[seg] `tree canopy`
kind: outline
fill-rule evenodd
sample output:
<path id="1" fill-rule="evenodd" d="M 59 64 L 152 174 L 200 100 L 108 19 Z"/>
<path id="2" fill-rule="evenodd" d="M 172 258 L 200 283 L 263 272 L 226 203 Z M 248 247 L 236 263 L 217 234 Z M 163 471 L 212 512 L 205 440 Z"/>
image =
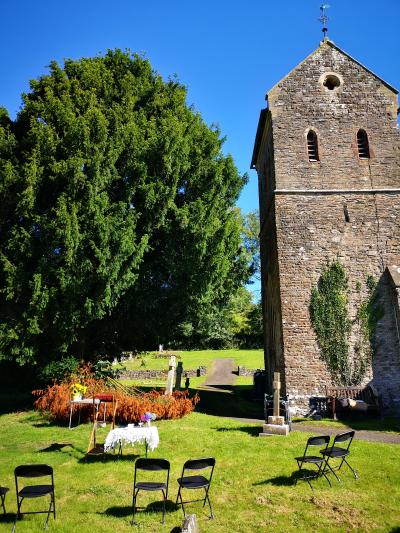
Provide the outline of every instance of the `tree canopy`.
<path id="1" fill-rule="evenodd" d="M 108 353 L 114 347 L 144 347 L 162 340 L 182 338 L 198 330 L 205 316 L 222 308 L 232 292 L 249 278 L 249 266 L 240 245 L 241 220 L 234 205 L 247 177 L 239 175 L 231 157 L 222 154 L 223 140 L 218 129 L 207 127 L 198 113 L 186 104 L 186 88 L 175 79 L 164 81 L 143 57 L 116 50 L 99 57 L 65 61 L 63 67 L 52 61 L 49 73 L 32 82 L 17 118 L 13 122 L 4 109 L 0 111 L 0 358 L 40 365 L 65 353 L 88 357 L 98 352 Z"/>

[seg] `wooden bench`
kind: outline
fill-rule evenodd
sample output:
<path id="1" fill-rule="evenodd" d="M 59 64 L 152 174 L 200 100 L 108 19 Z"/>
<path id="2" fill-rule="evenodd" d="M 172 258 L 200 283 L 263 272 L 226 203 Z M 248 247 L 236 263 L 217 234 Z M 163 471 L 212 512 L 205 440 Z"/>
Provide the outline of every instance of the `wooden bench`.
<path id="1" fill-rule="evenodd" d="M 369 385 L 363 387 L 358 386 L 338 387 L 326 387 L 326 395 L 328 402 L 328 408 L 331 412 L 334 419 L 337 420 L 337 413 L 341 413 L 344 412 L 349 413 L 353 410 L 347 407 L 342 407 L 340 399 L 362 400 L 366 405 L 365 413 L 381 416 L 382 407 L 381 398 Z"/>

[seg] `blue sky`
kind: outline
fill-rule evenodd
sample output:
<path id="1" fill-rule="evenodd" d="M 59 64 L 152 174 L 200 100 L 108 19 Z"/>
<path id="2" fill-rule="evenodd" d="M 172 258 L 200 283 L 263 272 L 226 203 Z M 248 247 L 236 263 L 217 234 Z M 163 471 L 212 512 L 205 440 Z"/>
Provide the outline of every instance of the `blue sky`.
<path id="1" fill-rule="evenodd" d="M 64 58 L 77 58 L 99 54 L 110 48 L 130 49 L 135 52 L 144 52 L 156 70 L 164 77 L 176 74 L 188 88 L 188 103 L 193 104 L 208 124 L 217 123 L 226 139 L 224 150 L 232 154 L 240 171 L 249 173 L 249 181 L 238 202 L 244 213 L 258 208 L 256 172 L 249 168 L 260 109 L 265 106 L 265 93 L 319 45 L 322 35 L 319 21 L 321 0 L 253 1 L 204 0 L 196 2 L 179 0 L 140 2 L 136 0 L 88 0 L 48 1 L 15 0 L 3 2 L 0 38 L 0 105 L 5 106 L 13 117 L 19 109 L 21 92 L 28 90 L 28 80 L 42 75 L 52 58 L 62 63 Z M 332 0 L 328 15 L 329 36 L 336 44 L 395 87 L 400 90 L 399 45 L 400 0 Z"/>
<path id="2" fill-rule="evenodd" d="M 136 0 L 69 0 L 64 2 L 15 0 L 2 3 L 2 30 L 0 34 L 0 63 L 1 69 L 0 102 L 14 117 L 20 105 L 20 94 L 28 89 L 28 80 L 43 74 L 52 58 L 62 63 L 64 58 L 76 58 L 95 55 L 116 47 L 145 53 L 156 70 L 165 78 L 175 73 L 188 88 L 188 102 L 193 103 L 208 124 L 217 123 L 227 138 L 224 150 L 232 154 L 240 171 L 249 173 L 249 181 L 238 203 L 245 212 L 258 208 L 256 173 L 249 168 L 259 111 L 265 106 L 264 93 L 318 46 L 322 34 L 318 20 L 321 1 L 313 0 L 262 1 L 208 0 L 193 2 L 180 0 L 140 2 Z M 400 89 L 399 49 L 398 42 L 400 14 L 400 0 L 332 0 L 329 11 L 329 37 L 340 47 L 394 86 Z"/>

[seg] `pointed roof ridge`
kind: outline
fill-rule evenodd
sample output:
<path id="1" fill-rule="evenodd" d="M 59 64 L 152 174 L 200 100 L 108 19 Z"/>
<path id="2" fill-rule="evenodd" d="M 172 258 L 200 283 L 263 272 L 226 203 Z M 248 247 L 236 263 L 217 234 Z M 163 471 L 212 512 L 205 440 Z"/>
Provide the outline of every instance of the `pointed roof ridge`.
<path id="1" fill-rule="evenodd" d="M 322 42 L 321 40 L 319 47 L 314 50 L 293 68 L 266 93 L 266 100 L 268 95 L 272 91 L 294 72 L 298 68 L 306 61 L 316 53 L 319 51 L 322 46 L 327 45 L 335 49 L 368 72 L 372 75 L 397 95 L 399 91 L 391 85 L 360 62 L 339 47 L 332 41 L 326 36 Z"/>
<path id="2" fill-rule="evenodd" d="M 339 47 L 332 41 L 327 38 L 324 42 L 333 48 L 334 48 L 354 62 L 359 65 L 364 69 L 371 74 L 380 81 L 388 88 L 394 92 L 396 94 L 398 94 L 398 90 L 383 79 L 359 61 Z M 322 41 L 321 44 L 323 44 Z"/>

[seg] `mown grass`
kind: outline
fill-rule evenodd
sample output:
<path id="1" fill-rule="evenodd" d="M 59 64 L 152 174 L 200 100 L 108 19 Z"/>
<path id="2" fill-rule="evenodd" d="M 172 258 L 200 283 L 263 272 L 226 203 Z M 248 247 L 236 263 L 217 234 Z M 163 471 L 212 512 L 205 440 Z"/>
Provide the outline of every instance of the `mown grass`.
<path id="1" fill-rule="evenodd" d="M 209 521 L 200 504 L 193 504 L 187 509 L 198 516 L 201 531 L 208 533 L 296 532 L 397 531 L 400 524 L 400 472 L 398 467 L 400 459 L 400 446 L 360 441 L 353 442 L 351 461 L 361 477 L 356 482 L 349 471 L 343 471 L 342 485 L 333 480 L 331 489 L 324 479 L 316 481 L 314 493 L 304 482 L 293 485 L 292 474 L 295 469 L 294 457 L 302 453 L 307 434 L 293 431 L 288 437 L 257 437 L 261 427 L 196 412 L 180 420 L 156 422 L 160 436 L 160 445 L 150 456 L 168 458 L 171 463 L 170 503 L 165 526 L 161 527 L 161 513 L 140 512 L 136 528 L 130 526 L 132 482 L 135 457 L 143 452 L 143 447 L 125 448 L 122 460 L 118 462 L 111 456 L 86 461 L 85 456 L 90 430 L 90 425 L 82 425 L 73 430 L 49 424 L 39 415 L 31 411 L 1 415 L 0 467 L 1 483 L 11 488 L 6 500 L 7 515 L 0 515 L 0 531 L 11 531 L 12 514 L 16 508 L 13 484 L 13 471 L 16 465 L 26 463 L 49 463 L 55 468 L 57 519 L 49 521 L 49 531 L 90 533 L 116 531 L 169 532 L 182 523 L 182 511 L 172 508 L 178 490 L 176 480 L 180 473 L 183 462 L 190 457 L 215 456 L 217 461 L 214 479 L 210 493 L 215 513 L 215 521 Z M 44 517 L 31 515 L 22 520 L 17 527 L 18 532 L 42 532 Z M 140 494 L 140 502 L 151 505 L 156 499 L 156 494 Z M 99 440 L 104 441 L 108 428 L 99 431 Z"/>
<path id="2" fill-rule="evenodd" d="M 186 351 L 176 351 L 173 353 L 180 354 L 184 369 L 194 369 L 201 365 L 211 367 L 212 361 L 217 358 L 231 358 L 235 360 L 235 364 L 249 368 L 263 368 L 263 350 L 250 350 L 229 349 L 225 350 L 208 350 Z M 131 361 L 125 361 L 121 366 L 129 370 L 146 369 L 159 370 L 168 368 L 168 358 L 157 357 L 158 353 L 141 353 Z"/>

